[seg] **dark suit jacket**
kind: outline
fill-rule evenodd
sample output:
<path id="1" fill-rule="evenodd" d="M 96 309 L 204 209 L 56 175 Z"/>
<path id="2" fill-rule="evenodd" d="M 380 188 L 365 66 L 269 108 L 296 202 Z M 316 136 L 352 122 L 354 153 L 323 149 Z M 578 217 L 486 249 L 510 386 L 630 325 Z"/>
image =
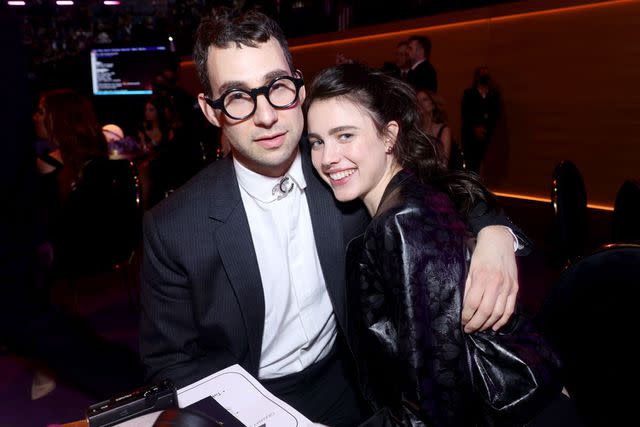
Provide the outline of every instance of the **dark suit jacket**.
<path id="1" fill-rule="evenodd" d="M 427 89 L 435 93 L 437 92 L 437 74 L 435 69 L 431 63 L 427 60 L 425 60 L 414 69 L 411 69 L 408 73 L 407 78 L 407 82 L 417 90 L 422 89 Z"/>
<path id="2" fill-rule="evenodd" d="M 142 284 L 141 353 L 149 379 L 171 378 L 178 387 L 183 386 L 233 364 L 238 363 L 257 378 L 264 323 L 264 298 L 259 269 L 246 214 L 241 198 L 231 158 L 226 158 L 211 165 L 144 216 L 144 257 L 142 269 Z M 331 192 L 316 175 L 307 154 L 303 154 L 303 170 L 307 184 L 306 193 L 320 262 L 339 328 L 344 331 L 346 317 L 345 306 L 345 249 L 348 241 L 363 231 L 369 219 L 360 202 L 338 206 Z"/>

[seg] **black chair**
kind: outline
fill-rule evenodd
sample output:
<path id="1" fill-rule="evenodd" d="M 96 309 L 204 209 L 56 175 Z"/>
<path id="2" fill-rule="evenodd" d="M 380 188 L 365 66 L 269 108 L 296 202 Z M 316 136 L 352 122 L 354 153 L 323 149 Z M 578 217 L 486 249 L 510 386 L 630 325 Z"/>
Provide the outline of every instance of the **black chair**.
<path id="1" fill-rule="evenodd" d="M 137 293 L 134 289 L 131 267 L 140 241 L 142 216 L 141 189 L 138 173 L 133 163 L 127 160 L 117 160 L 97 159 L 88 163 L 77 186 L 70 196 L 63 213 L 61 233 L 55 246 L 56 260 L 56 267 L 60 275 L 68 279 L 72 288 L 76 279 L 83 275 L 120 270 L 123 274 L 123 278 L 131 302 L 137 301 Z"/>
<path id="2" fill-rule="evenodd" d="M 448 167 L 449 169 L 459 171 L 466 171 L 467 167 L 465 159 L 463 150 L 461 144 L 454 140 L 451 140 L 451 149 Z"/>
<path id="3" fill-rule="evenodd" d="M 613 242 L 640 242 L 640 180 L 628 180 L 623 183 L 618 192 L 616 197 L 613 215 L 612 226 Z"/>
<path id="4" fill-rule="evenodd" d="M 563 361 L 566 387 L 574 400 L 578 410 L 587 426 L 608 426 L 627 425 L 622 421 L 635 419 L 637 404 L 628 405 L 627 401 L 637 385 L 639 366 L 636 353 L 629 350 L 637 336 L 637 303 L 640 286 L 640 245 L 626 244 L 610 244 L 569 266 L 550 290 L 537 318 L 540 329 Z"/>
<path id="5" fill-rule="evenodd" d="M 587 228 L 587 196 L 583 179 L 577 167 L 570 161 L 564 160 L 555 167 L 553 174 L 551 199 L 553 210 L 553 234 L 552 239 L 554 244 L 555 254 L 559 261 L 564 262 L 574 259 L 583 253 Z"/>

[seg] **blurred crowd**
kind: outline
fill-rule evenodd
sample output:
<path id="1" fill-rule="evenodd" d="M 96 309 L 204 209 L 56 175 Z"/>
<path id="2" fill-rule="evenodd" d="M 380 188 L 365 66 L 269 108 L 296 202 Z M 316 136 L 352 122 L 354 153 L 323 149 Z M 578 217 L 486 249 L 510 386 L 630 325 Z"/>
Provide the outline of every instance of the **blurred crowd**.
<path id="1" fill-rule="evenodd" d="M 133 1 L 124 2 L 116 7 L 105 6 L 102 1 L 95 0 L 78 3 L 71 7 L 56 6 L 54 2 L 43 0 L 30 0 L 25 8 L 15 8 L 22 17 L 22 32 L 32 71 L 80 56 L 93 47 L 167 44 L 177 55 L 190 55 L 193 44 L 193 34 L 202 15 L 215 6 L 224 5 L 241 8 L 257 7 L 275 18 L 289 37 L 305 36 L 310 34 L 343 30 L 353 27 L 416 17 L 451 10 L 504 2 L 509 0 L 396 0 L 392 5 L 382 0 L 183 0 L 168 0 L 159 2 Z"/>

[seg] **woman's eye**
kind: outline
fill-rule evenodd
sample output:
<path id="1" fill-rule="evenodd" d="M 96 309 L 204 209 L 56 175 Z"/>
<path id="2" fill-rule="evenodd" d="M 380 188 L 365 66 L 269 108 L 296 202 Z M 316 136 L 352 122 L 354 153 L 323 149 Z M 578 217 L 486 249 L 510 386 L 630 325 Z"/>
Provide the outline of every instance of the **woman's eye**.
<path id="1" fill-rule="evenodd" d="M 318 139 L 310 139 L 309 142 L 311 146 L 312 149 L 316 149 L 320 147 L 323 143 L 323 141 Z"/>
<path id="2" fill-rule="evenodd" d="M 343 133 L 338 136 L 338 139 L 341 141 L 345 141 L 350 140 L 353 136 L 353 134 L 347 133 Z"/>

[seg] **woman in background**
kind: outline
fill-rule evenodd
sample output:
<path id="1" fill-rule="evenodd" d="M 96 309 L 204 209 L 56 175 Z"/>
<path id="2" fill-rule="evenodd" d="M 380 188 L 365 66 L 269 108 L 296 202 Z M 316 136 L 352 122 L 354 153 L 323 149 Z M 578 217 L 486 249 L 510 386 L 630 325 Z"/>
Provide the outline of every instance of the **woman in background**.
<path id="1" fill-rule="evenodd" d="M 423 127 L 427 133 L 433 136 L 441 145 L 441 150 L 443 158 L 443 165 L 448 166 L 451 155 L 451 130 L 447 123 L 447 116 L 442 98 L 436 95 L 427 89 L 418 89 L 416 92 L 418 100 L 418 105 L 423 116 Z"/>
<path id="2" fill-rule="evenodd" d="M 40 97 L 38 107 L 32 118 L 36 135 L 38 139 L 36 144 L 38 180 L 38 209 L 40 218 L 38 224 L 43 225 L 38 232 L 38 260 L 35 281 L 41 293 L 48 299 L 55 268 L 60 268 L 64 243 L 70 239 L 69 233 L 77 223 L 66 215 L 72 194 L 77 189 L 85 174 L 86 168 L 93 162 L 107 160 L 107 145 L 91 104 L 87 98 L 70 89 L 61 89 L 46 92 Z M 37 399 L 51 392 L 55 387 L 55 380 L 48 371 L 37 370 L 34 375 L 31 394 L 33 399 Z"/>
<path id="3" fill-rule="evenodd" d="M 138 132 L 138 138 L 142 146 L 145 151 L 152 151 L 165 144 L 173 138 L 171 127 L 167 117 L 167 112 L 169 105 L 166 99 L 160 96 L 154 95 L 146 102 L 143 117 L 143 121 Z"/>
<path id="4" fill-rule="evenodd" d="M 86 97 L 70 89 L 61 89 L 46 92 L 41 96 L 38 109 L 34 115 L 34 123 L 38 136 L 48 141 L 49 149 L 42 152 L 38 159 L 38 169 L 41 175 L 56 174 L 58 183 L 57 188 L 62 201 L 65 201 L 76 184 L 87 164 L 96 159 L 107 159 L 108 154 L 106 141 L 96 117 L 91 103 Z"/>

